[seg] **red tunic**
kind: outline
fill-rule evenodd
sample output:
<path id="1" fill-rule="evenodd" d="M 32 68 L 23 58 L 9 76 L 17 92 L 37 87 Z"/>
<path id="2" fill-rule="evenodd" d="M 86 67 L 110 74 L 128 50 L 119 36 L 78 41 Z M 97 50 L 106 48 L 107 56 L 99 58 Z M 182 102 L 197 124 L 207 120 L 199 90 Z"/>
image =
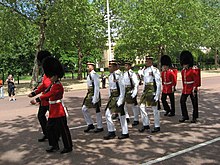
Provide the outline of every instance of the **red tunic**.
<path id="1" fill-rule="evenodd" d="M 41 96 L 40 95 L 40 100 L 42 101 L 44 100 L 48 100 L 48 98 L 50 103 L 49 106 L 49 118 L 56 118 L 66 116 L 65 113 L 64 108 L 62 102 L 62 100 L 61 100 L 63 97 L 64 89 L 61 83 L 59 81 L 55 83 L 54 83 L 51 88 L 50 91 L 45 94 Z"/>
<path id="2" fill-rule="evenodd" d="M 184 69 L 181 71 L 182 79 L 183 88 L 182 93 L 185 94 L 191 94 L 193 90 L 193 89 L 197 89 L 197 88 L 199 85 L 199 80 L 197 75 L 196 74 L 195 70 L 191 68 L 187 68 L 189 69 Z"/>
<path id="3" fill-rule="evenodd" d="M 44 74 L 42 82 L 42 84 L 34 91 L 36 95 L 42 92 L 42 96 L 43 95 L 45 94 L 45 90 L 50 86 L 51 82 L 49 78 Z M 42 106 L 48 106 L 49 104 L 48 100 L 42 100 L 41 103 Z"/>
<path id="4" fill-rule="evenodd" d="M 172 87 L 176 86 L 176 82 L 177 83 L 175 74 L 172 69 L 169 69 L 165 71 L 162 71 L 161 75 L 162 77 L 162 82 L 163 88 L 162 92 L 166 94 L 174 92 Z"/>

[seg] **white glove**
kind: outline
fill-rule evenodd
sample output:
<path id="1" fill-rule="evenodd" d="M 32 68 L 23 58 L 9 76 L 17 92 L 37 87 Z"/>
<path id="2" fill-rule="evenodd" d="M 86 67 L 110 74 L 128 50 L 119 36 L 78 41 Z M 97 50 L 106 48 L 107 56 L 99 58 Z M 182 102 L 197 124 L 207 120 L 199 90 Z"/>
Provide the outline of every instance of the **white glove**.
<path id="1" fill-rule="evenodd" d="M 94 95 L 92 98 L 92 104 L 96 104 L 97 100 L 96 102 Z"/>
<path id="2" fill-rule="evenodd" d="M 156 95 L 154 98 L 154 99 L 156 103 L 159 99 L 159 96 Z"/>
<path id="3" fill-rule="evenodd" d="M 133 98 L 137 97 L 136 96 L 134 93 L 130 96 Z"/>
<path id="4" fill-rule="evenodd" d="M 119 99 L 116 104 L 117 104 L 118 107 L 122 105 L 122 103 Z"/>

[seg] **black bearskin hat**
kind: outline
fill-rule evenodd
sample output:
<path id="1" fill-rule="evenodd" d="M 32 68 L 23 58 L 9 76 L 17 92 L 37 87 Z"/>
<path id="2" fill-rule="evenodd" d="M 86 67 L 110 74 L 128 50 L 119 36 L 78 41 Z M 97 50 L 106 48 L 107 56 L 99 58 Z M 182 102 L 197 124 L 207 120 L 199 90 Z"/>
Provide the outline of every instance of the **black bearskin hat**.
<path id="1" fill-rule="evenodd" d="M 37 55 L 37 60 L 38 66 L 41 66 L 43 62 L 43 60 L 47 57 L 48 57 L 52 56 L 50 52 L 48 51 L 39 51 Z"/>
<path id="2" fill-rule="evenodd" d="M 162 67 L 163 65 L 170 66 L 171 66 L 171 58 L 167 55 L 163 55 L 160 60 L 161 62 Z"/>
<path id="3" fill-rule="evenodd" d="M 59 77 L 57 78 L 62 78 L 64 75 L 64 70 L 62 65 L 59 60 L 51 56 L 52 57 L 47 57 L 43 62 L 43 66 L 42 64 L 44 72 L 47 77 L 51 77 L 56 75 Z"/>
<path id="4" fill-rule="evenodd" d="M 191 68 L 193 65 L 193 57 L 191 53 L 191 52 L 185 50 L 181 52 L 180 57 L 180 63 L 181 65 L 188 64 Z"/>

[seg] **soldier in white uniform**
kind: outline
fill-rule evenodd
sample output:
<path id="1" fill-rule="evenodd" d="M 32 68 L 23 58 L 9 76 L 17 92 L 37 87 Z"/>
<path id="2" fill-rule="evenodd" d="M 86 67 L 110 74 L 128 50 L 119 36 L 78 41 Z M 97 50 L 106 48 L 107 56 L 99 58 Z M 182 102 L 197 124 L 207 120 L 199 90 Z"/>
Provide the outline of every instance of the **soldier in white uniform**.
<path id="1" fill-rule="evenodd" d="M 84 130 L 84 132 L 88 132 L 93 129 L 95 129 L 94 132 L 96 133 L 101 132 L 103 131 L 102 118 L 101 112 L 100 109 L 101 104 L 100 89 L 99 75 L 94 71 L 94 63 L 88 62 L 87 65 L 87 67 L 89 74 L 87 77 L 87 81 L 88 91 L 86 96 L 84 99 L 82 108 L 82 112 L 84 116 L 84 118 L 88 126 L 87 129 Z M 93 124 L 94 123 L 88 110 L 90 108 L 95 108 L 96 110 L 96 114 L 97 126 L 96 130 Z"/>
<path id="2" fill-rule="evenodd" d="M 154 127 L 151 131 L 152 133 L 161 131 L 160 130 L 160 114 L 158 108 L 158 102 L 160 97 L 161 87 L 161 79 L 159 70 L 155 67 L 153 65 L 153 57 L 146 56 L 146 68 L 143 73 L 144 77 L 143 78 L 144 82 L 143 86 L 144 88 L 143 93 L 140 99 L 140 107 L 141 115 L 143 123 L 143 126 L 140 130 L 139 128 L 139 132 L 144 132 L 144 130 L 146 130 L 150 129 L 150 121 L 148 115 L 149 108 L 151 107 L 153 111 L 154 117 Z"/>
<path id="3" fill-rule="evenodd" d="M 132 126 L 135 126 L 139 124 L 139 107 L 137 101 L 137 97 L 139 82 L 138 78 L 136 74 L 131 68 L 132 63 L 130 61 L 126 61 L 125 64 L 125 70 L 126 70 L 124 74 L 125 90 L 125 108 L 126 118 L 128 118 L 129 114 L 128 116 L 127 104 L 132 104 L 132 109 L 134 117 L 134 122 L 133 120 Z"/>
<path id="4" fill-rule="evenodd" d="M 107 123 L 108 134 L 105 136 L 104 137 L 105 140 L 107 140 L 115 138 L 116 134 L 115 133 L 116 130 L 112 119 L 112 113 L 118 113 L 122 130 L 122 133 L 119 137 L 118 135 L 118 139 L 122 139 L 129 138 L 127 121 L 126 120 L 124 108 L 124 107 L 125 87 L 123 77 L 118 71 L 117 73 L 117 62 L 115 61 L 110 61 L 109 64 L 109 69 L 110 73 L 109 78 L 109 100 L 106 107 L 105 111 L 105 115 Z"/>

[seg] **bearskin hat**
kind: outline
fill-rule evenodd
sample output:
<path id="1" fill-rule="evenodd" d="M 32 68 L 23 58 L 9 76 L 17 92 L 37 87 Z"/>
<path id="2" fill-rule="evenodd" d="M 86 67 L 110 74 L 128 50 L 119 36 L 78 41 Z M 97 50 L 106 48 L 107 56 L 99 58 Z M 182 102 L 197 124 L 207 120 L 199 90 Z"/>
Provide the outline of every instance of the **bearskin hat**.
<path id="1" fill-rule="evenodd" d="M 51 56 L 51 53 L 48 51 L 39 51 L 37 55 L 37 59 L 41 64 L 43 60 L 44 59 L 47 57 Z"/>
<path id="2" fill-rule="evenodd" d="M 163 65 L 170 66 L 171 66 L 171 58 L 167 55 L 163 55 L 160 60 L 161 62 L 162 67 Z"/>
<path id="3" fill-rule="evenodd" d="M 193 57 L 191 52 L 185 50 L 181 52 L 180 57 L 180 63 L 181 65 L 188 64 L 191 68 L 193 65 Z"/>
<path id="4" fill-rule="evenodd" d="M 42 64 L 44 72 L 47 77 L 51 77 L 56 75 L 59 77 L 57 78 L 62 78 L 64 75 L 64 70 L 62 65 L 59 60 L 51 56 L 51 57 L 44 58 L 46 59 L 43 62 L 43 66 Z"/>

